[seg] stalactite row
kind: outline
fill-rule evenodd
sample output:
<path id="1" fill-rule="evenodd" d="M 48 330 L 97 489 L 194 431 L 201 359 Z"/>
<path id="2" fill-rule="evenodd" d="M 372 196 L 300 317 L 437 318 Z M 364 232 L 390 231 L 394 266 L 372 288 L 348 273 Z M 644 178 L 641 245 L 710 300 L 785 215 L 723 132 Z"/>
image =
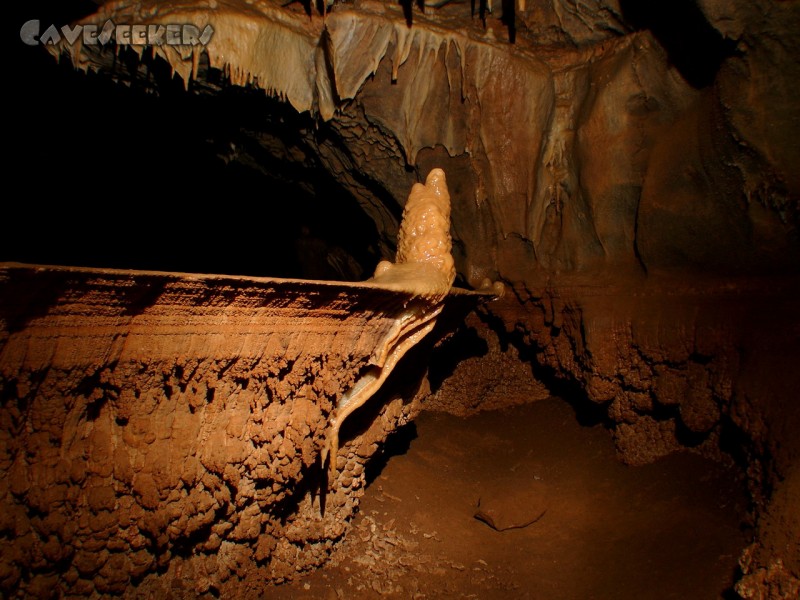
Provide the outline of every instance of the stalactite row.
<path id="1" fill-rule="evenodd" d="M 409 28 L 413 25 L 414 5 L 425 15 L 427 9 L 439 9 L 448 4 L 456 2 L 459 0 L 397 0 L 402 8 L 404 17 Z M 500 20 L 508 29 L 509 43 L 516 43 L 516 24 L 517 0 L 502 0 L 502 15 Z M 324 17 L 331 11 L 338 0 L 289 0 L 281 6 L 285 7 L 300 1 L 309 18 L 315 10 Z M 470 0 L 470 15 L 473 19 L 477 15 L 480 19 L 485 29 L 487 15 L 493 13 L 492 0 Z M 524 11 L 525 1 L 520 0 L 520 8 Z"/>

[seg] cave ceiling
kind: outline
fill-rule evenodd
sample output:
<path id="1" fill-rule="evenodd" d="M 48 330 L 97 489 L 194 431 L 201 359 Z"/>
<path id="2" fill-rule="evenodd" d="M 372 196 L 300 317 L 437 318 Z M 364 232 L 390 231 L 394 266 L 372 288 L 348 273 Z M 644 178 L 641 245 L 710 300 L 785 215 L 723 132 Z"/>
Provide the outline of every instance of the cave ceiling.
<path id="1" fill-rule="evenodd" d="M 480 3 L 407 4 L 369 1 L 338 2 L 327 8 L 305 3 L 216 1 L 108 2 L 80 22 L 101 28 L 107 23 L 194 24 L 194 46 L 128 44 L 137 60 L 126 60 L 117 46 L 63 41 L 47 48 L 83 70 L 99 71 L 126 82 L 152 82 L 162 60 L 190 91 L 218 94 L 229 85 L 259 89 L 294 110 L 284 114 L 294 141 L 267 122 L 246 131 L 254 150 L 238 148 L 227 159 L 258 167 L 263 154 L 314 166 L 338 182 L 370 218 L 377 232 L 374 254 L 390 254 L 407 188 L 435 166 L 444 168 L 454 189 L 453 232 L 457 269 L 465 282 L 475 286 L 486 277 L 536 284 L 565 276 L 637 277 L 662 271 L 725 274 L 796 271 L 798 262 L 798 191 L 797 109 L 790 83 L 799 70 L 796 58 L 796 3 L 657 2 L 646 7 L 627 1 Z"/>

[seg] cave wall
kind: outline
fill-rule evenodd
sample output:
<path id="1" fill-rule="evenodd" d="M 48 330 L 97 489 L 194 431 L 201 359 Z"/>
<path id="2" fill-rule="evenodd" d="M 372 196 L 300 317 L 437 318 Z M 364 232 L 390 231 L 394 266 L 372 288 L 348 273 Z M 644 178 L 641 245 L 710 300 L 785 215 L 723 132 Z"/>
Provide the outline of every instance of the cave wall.
<path id="1" fill-rule="evenodd" d="M 343 146 L 330 160 L 336 173 L 353 168 L 381 182 L 397 198 L 413 174 L 406 173 L 408 164 L 423 172 L 431 165 L 440 165 L 455 176 L 461 200 L 454 208 L 454 235 L 463 245 L 458 269 L 476 285 L 482 277 L 497 275 L 511 282 L 538 282 L 563 273 L 677 270 L 736 273 L 796 271 L 798 253 L 796 195 L 791 166 L 793 144 L 778 145 L 742 115 L 775 110 L 786 112 L 777 122 L 789 123 L 794 102 L 787 90 L 749 90 L 761 60 L 793 69 L 791 54 L 761 58 L 758 51 L 727 59 L 713 85 L 695 90 L 669 62 L 669 54 L 649 32 L 636 32 L 586 47 L 523 53 L 451 34 L 435 36 L 426 31 L 405 34 L 409 41 L 395 31 L 379 50 L 369 46 L 375 26 L 358 24 L 347 23 L 347 39 L 361 40 L 357 51 L 345 46 L 351 56 L 386 55 L 369 78 L 357 73 L 363 84 L 357 94 L 349 80 L 338 86 L 342 97 L 355 97 L 331 123 Z M 391 138 L 364 151 L 359 133 L 366 124 Z M 354 69 L 336 53 L 333 65 L 350 75 Z M 328 27 L 335 48 L 340 19 L 332 19 Z M 407 58 L 397 49 L 412 44 Z M 768 159 L 772 150 L 781 155 L 779 160 Z"/>

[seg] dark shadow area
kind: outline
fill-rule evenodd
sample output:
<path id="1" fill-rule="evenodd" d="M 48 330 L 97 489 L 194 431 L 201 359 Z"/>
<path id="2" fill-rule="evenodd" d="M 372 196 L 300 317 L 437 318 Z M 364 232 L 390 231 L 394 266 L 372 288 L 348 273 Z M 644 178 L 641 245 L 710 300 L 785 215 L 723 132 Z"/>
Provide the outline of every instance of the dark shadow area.
<path id="1" fill-rule="evenodd" d="M 38 19 L 42 22 L 44 30 L 50 23 L 59 26 L 80 19 L 96 12 L 104 0 L 30 0 L 13 6 L 12 20 L 8 23 L 15 34 L 13 41 L 16 45 L 20 41 L 18 35 L 21 25 L 25 22 L 32 19 Z"/>
<path id="2" fill-rule="evenodd" d="M 400 0 L 400 2 L 407 27 L 411 28 L 413 24 L 413 12 L 414 0 Z"/>
<path id="3" fill-rule="evenodd" d="M 45 277 L 40 277 L 36 272 L 16 270 L 10 270 L 4 276 L 3 287 L 4 293 L 0 295 L 0 312 L 5 322 L 5 327 L 10 334 L 23 330 L 33 319 L 46 315 L 57 301 L 60 290 L 57 286 L 52 286 L 52 281 Z M 25 295 L 29 289 L 31 295 Z"/>
<path id="4" fill-rule="evenodd" d="M 516 40 L 516 0 L 502 0 L 502 13 L 501 22 L 508 28 L 509 42 L 514 44 Z"/>
<path id="5" fill-rule="evenodd" d="M 468 358 L 484 356 L 488 353 L 488 346 L 485 340 L 479 336 L 474 328 L 466 326 L 460 326 L 449 338 L 432 350 L 430 364 L 428 372 L 428 377 L 432 393 L 436 392 L 447 378 L 452 375 L 459 363 Z"/>
<path id="6" fill-rule="evenodd" d="M 411 442 L 418 437 L 417 429 L 415 424 L 412 422 L 399 428 L 390 434 L 381 448 L 375 455 L 370 458 L 365 467 L 365 475 L 366 485 L 369 486 L 383 471 L 392 457 L 406 455 L 411 446 Z"/>
<path id="7" fill-rule="evenodd" d="M 380 259 L 377 228 L 355 199 L 324 170 L 307 144 L 317 132 L 315 119 L 257 90 L 227 85 L 220 72 L 207 69 L 202 83 L 190 82 L 188 91 L 165 62 L 145 54 L 141 62 L 135 52 L 105 49 L 112 70 L 103 74 L 77 72 L 65 56 L 59 63 L 40 46 L 26 46 L 19 38 L 19 29 L 25 20 L 37 17 L 43 25 L 68 23 L 97 9 L 90 1 L 68 9 L 33 3 L 14 22 L 14 38 L 5 42 L 16 58 L 12 69 L 11 112 L 7 141 L 13 150 L 7 168 L 9 189 L 22 191 L 4 202 L 0 261 L 115 268 L 350 280 L 363 279 Z"/>
<path id="8" fill-rule="evenodd" d="M 724 39 L 720 33 L 710 25 L 694 0 L 656 0 L 649 2 L 643 2 L 636 0 L 620 0 L 620 7 L 624 17 L 635 29 L 649 29 L 666 50 L 670 61 L 689 84 L 696 88 L 704 88 L 712 83 L 724 59 L 734 54 L 736 41 Z"/>
<path id="9" fill-rule="evenodd" d="M 552 395 L 561 398 L 570 405 L 575 413 L 576 419 L 581 426 L 590 427 L 601 424 L 608 428 L 613 425 L 608 415 L 608 404 L 598 404 L 589 400 L 585 390 L 579 382 L 572 379 L 561 377 L 549 366 L 540 364 L 535 355 L 541 350 L 529 344 L 523 337 L 523 332 L 518 330 L 508 332 L 501 318 L 486 311 L 478 311 L 479 317 L 491 328 L 496 332 L 499 337 L 503 352 L 511 345 L 515 347 L 518 353 L 520 360 L 530 365 L 533 377 L 545 385 Z"/>

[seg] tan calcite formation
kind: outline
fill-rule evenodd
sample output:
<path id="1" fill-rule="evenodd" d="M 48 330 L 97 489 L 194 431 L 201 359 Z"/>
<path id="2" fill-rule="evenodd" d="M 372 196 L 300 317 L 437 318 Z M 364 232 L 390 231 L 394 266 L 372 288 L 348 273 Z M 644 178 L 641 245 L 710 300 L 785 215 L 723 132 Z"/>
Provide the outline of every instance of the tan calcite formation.
<path id="1" fill-rule="evenodd" d="M 437 168 L 430 171 L 424 185 L 419 183 L 414 184 L 405 206 L 398 238 L 398 248 L 395 262 L 383 261 L 377 266 L 373 281 L 386 285 L 396 283 L 407 285 L 408 278 L 420 278 L 431 292 L 446 293 L 451 287 L 456 275 L 454 263 L 451 253 L 452 243 L 449 230 L 450 218 L 450 198 L 444 171 Z"/>
<path id="2" fill-rule="evenodd" d="M 395 262 L 382 261 L 377 267 L 372 282 L 385 288 L 413 291 L 425 300 L 418 302 L 409 302 L 401 314 L 396 317 L 394 327 L 378 342 L 370 362 L 370 367 L 339 400 L 331 417 L 326 444 L 322 457 L 324 463 L 338 454 L 339 431 L 345 419 L 364 404 L 384 383 L 402 357 L 432 330 L 443 307 L 442 302 L 456 276 L 451 254 L 450 223 L 450 199 L 444 172 L 440 169 L 433 169 L 429 174 L 424 185 L 418 183 L 413 186 L 405 207 L 402 224 L 398 238 L 398 249 Z M 336 463 L 332 458 L 330 465 L 335 475 Z"/>
<path id="3" fill-rule="evenodd" d="M 299 111 L 310 110 L 319 101 L 317 87 L 326 85 L 324 80 L 316 81 L 326 75 L 316 67 L 319 56 L 318 42 L 321 32 L 321 21 L 302 19 L 281 8 L 280 4 L 266 1 L 251 2 L 243 0 L 203 2 L 200 6 L 188 1 L 163 2 L 154 0 L 146 2 L 109 2 L 100 6 L 98 12 L 85 22 L 97 23 L 100 30 L 110 18 L 114 24 L 174 25 L 190 23 L 202 30 L 210 24 L 213 28 L 212 42 L 205 47 L 162 44 L 146 48 L 169 62 L 173 69 L 186 83 L 196 75 L 201 54 L 205 51 L 212 65 L 224 71 L 233 83 L 241 85 L 254 83 L 269 93 L 286 100 Z M 77 68 L 90 69 L 100 46 L 85 45 L 80 38 L 76 44 L 62 46 L 52 51 L 68 50 Z M 132 45 L 137 51 L 144 52 L 145 46 Z"/>
<path id="4" fill-rule="evenodd" d="M 364 465 L 390 432 L 413 417 L 420 408 L 417 392 L 424 372 L 402 376 L 404 387 L 381 391 L 381 399 L 340 444 L 339 428 L 349 413 L 372 397 L 404 354 L 431 330 L 454 278 L 449 251 L 448 197 L 443 172 L 435 170 L 414 192 L 397 265 L 384 265 L 375 280 L 355 284 L 3 264 L 0 270 L 0 588 L 6 596 L 122 594 L 189 597 L 206 591 L 226 597 L 255 597 L 268 583 L 282 581 L 325 561 L 334 545 L 345 533 L 364 487 Z M 328 478 L 320 458 L 333 438 L 332 475 Z"/>

